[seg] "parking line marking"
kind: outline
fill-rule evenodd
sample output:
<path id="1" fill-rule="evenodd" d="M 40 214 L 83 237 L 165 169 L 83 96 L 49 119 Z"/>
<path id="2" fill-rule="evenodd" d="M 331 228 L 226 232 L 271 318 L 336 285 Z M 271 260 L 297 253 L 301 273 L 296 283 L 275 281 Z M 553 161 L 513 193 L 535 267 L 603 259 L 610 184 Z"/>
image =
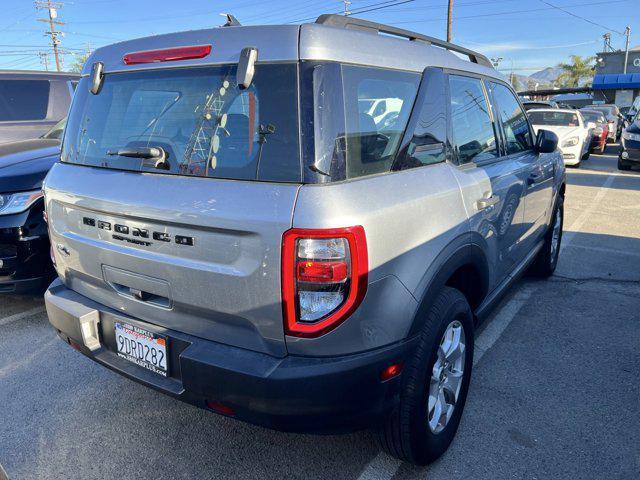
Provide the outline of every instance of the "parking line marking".
<path id="1" fill-rule="evenodd" d="M 473 363 L 474 367 L 489 349 L 495 344 L 518 313 L 539 287 L 525 286 L 499 310 L 476 339 L 474 345 L 475 349 Z M 402 462 L 390 456 L 384 452 L 379 452 L 367 465 L 361 473 L 357 480 L 375 480 L 392 479 L 400 467 Z M 601 201 L 618 174 L 610 174 L 605 182 L 598 190 L 590 205 L 573 221 L 568 231 L 564 232 L 561 251 L 572 243 L 578 230 L 584 225 L 593 211 Z"/>
<path id="2" fill-rule="evenodd" d="M 525 286 L 518 291 L 497 313 L 486 326 L 481 333 L 475 340 L 474 345 L 475 349 L 473 363 L 474 367 L 479 362 L 487 351 L 494 345 L 527 302 L 539 286 Z"/>
<path id="3" fill-rule="evenodd" d="M 569 228 L 569 231 L 563 231 L 563 240 L 560 252 L 565 248 L 571 244 L 577 232 L 585 223 L 589 218 L 593 211 L 607 193 L 609 188 L 615 179 L 615 175 L 609 175 L 607 179 L 604 183 L 598 190 L 592 201 L 589 205 L 573 222 Z"/>
<path id="4" fill-rule="evenodd" d="M 370 461 L 359 476 L 357 480 L 376 480 L 391 479 L 397 472 L 402 463 L 401 461 L 393 457 L 382 451 L 380 451 L 372 461 Z"/>
<path id="5" fill-rule="evenodd" d="M 626 256 L 636 257 L 640 257 L 640 253 L 624 250 L 612 248 L 583 245 L 575 244 L 571 244 L 566 246 L 568 247 L 566 248 L 582 249 L 594 251 L 599 252 L 619 255 Z"/>
<path id="6" fill-rule="evenodd" d="M 475 350 L 473 363 L 474 367 L 489 349 L 493 346 L 529 299 L 537 289 L 537 287 L 531 286 L 525 286 L 518 291 L 515 296 L 506 303 L 498 312 L 486 327 L 476 339 L 474 345 Z M 381 451 L 370 461 L 358 477 L 358 480 L 383 480 L 392 479 L 396 474 L 402 463 L 401 461 Z"/>
<path id="7" fill-rule="evenodd" d="M 40 306 L 35 308 L 6 317 L 0 319 L 0 326 L 6 325 L 23 319 L 37 314 L 45 312 L 45 306 Z"/>

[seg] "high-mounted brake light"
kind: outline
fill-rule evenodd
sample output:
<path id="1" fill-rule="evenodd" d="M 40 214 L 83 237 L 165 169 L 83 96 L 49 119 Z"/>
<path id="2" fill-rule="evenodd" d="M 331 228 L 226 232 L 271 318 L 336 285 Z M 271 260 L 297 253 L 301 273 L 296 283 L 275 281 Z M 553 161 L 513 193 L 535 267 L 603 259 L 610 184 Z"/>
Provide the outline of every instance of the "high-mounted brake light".
<path id="1" fill-rule="evenodd" d="M 367 289 L 368 269 L 368 256 L 365 232 L 362 226 L 332 229 L 293 229 L 286 232 L 283 237 L 282 260 L 282 295 L 285 330 L 288 335 L 300 337 L 318 337 L 335 328 L 350 316 L 363 300 Z"/>
<path id="2" fill-rule="evenodd" d="M 125 54 L 123 58 L 124 63 L 128 65 L 174 61 L 203 58 L 209 55 L 212 49 L 212 45 L 199 45 L 195 46 L 188 46 L 136 52 Z"/>

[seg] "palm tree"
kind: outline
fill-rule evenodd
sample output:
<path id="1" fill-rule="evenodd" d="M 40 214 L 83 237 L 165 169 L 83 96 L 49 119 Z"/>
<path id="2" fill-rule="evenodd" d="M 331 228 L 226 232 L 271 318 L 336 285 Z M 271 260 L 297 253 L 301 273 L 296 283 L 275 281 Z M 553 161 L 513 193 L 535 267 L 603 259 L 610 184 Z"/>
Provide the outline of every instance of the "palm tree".
<path id="1" fill-rule="evenodd" d="M 571 55 L 571 63 L 561 63 L 557 66 L 563 70 L 556 80 L 556 86 L 563 87 L 577 87 L 589 83 L 595 72 L 595 66 L 593 63 L 596 57 L 586 57 L 584 58 L 578 55 Z"/>

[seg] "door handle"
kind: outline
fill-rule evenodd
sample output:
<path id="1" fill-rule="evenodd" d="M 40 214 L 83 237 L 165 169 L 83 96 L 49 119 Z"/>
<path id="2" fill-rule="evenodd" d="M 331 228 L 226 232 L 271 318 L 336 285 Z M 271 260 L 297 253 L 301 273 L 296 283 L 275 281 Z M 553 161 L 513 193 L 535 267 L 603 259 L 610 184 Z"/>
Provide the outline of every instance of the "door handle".
<path id="1" fill-rule="evenodd" d="M 527 180 L 527 184 L 530 186 L 537 184 L 540 180 L 544 177 L 543 174 L 536 174 L 534 173 L 529 176 Z"/>
<path id="2" fill-rule="evenodd" d="M 499 203 L 500 199 L 499 197 L 495 195 L 490 195 L 492 196 L 486 197 L 481 199 L 476 202 L 476 208 L 480 211 L 496 205 Z"/>

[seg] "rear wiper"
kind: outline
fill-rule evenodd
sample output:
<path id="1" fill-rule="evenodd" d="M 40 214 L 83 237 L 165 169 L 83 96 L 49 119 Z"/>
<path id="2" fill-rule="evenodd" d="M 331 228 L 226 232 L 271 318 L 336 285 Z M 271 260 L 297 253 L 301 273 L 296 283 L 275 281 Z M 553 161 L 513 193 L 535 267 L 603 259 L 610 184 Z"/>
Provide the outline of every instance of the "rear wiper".
<path id="1" fill-rule="evenodd" d="M 167 158 L 167 154 L 163 148 L 159 147 L 141 147 L 137 148 L 126 148 L 113 151 L 107 151 L 106 155 L 115 156 L 120 156 L 132 158 L 152 159 L 155 160 L 154 167 L 159 169 L 168 170 L 170 167 Z"/>

